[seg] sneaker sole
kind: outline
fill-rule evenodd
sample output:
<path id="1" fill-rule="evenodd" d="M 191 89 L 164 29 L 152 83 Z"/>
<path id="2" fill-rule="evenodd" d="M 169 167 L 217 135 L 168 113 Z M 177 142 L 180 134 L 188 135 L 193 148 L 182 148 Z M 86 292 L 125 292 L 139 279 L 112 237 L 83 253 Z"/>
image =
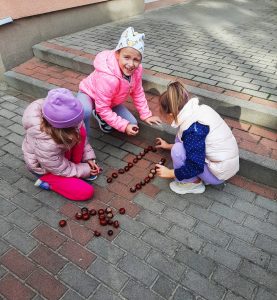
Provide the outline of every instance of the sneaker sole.
<path id="1" fill-rule="evenodd" d="M 178 194 L 183 194 L 181 195 L 188 194 L 201 194 L 205 192 L 205 186 L 202 187 L 197 189 L 188 190 L 184 191 L 177 191 L 171 188 L 171 187 L 170 185 L 170 189 L 174 192 Z"/>
<path id="2" fill-rule="evenodd" d="M 96 110 L 92 110 L 92 113 L 94 117 L 98 123 L 99 127 L 101 130 L 102 131 L 105 133 L 109 133 L 112 132 L 113 128 L 112 130 L 112 127 L 111 127 L 106 123 L 104 123 L 108 125 L 106 126 L 109 126 L 111 129 L 109 129 L 107 130 L 102 127 L 104 124 L 103 125 L 102 120 L 100 120 L 95 111 Z"/>

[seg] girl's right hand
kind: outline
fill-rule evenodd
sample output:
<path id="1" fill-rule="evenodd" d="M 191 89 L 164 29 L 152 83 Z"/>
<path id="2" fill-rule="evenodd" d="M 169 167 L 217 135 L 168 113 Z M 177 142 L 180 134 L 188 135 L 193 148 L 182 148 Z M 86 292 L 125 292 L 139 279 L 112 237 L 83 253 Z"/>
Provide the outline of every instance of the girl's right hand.
<path id="1" fill-rule="evenodd" d="M 171 149 L 171 144 L 168 143 L 164 140 L 158 137 L 157 139 L 156 137 L 156 148 L 167 149 Z"/>
<path id="2" fill-rule="evenodd" d="M 132 124 L 128 124 L 125 131 L 127 135 L 133 136 L 137 135 L 139 131 L 139 127 L 136 125 Z"/>

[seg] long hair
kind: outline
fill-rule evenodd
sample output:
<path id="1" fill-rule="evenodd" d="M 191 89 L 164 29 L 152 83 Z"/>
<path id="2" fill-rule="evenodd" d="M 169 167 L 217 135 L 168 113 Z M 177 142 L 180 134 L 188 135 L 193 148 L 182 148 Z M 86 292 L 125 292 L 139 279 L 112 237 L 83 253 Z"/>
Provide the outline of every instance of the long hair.
<path id="1" fill-rule="evenodd" d="M 79 143 L 81 138 L 80 135 L 78 128 L 74 127 L 66 128 L 55 128 L 51 125 L 49 123 L 46 119 L 42 117 L 41 127 L 41 131 L 42 131 L 51 136 L 52 138 L 57 144 L 64 145 L 67 150 L 71 149 L 74 146 Z"/>
<path id="2" fill-rule="evenodd" d="M 177 118 L 178 114 L 183 107 L 188 101 L 189 99 L 189 95 L 183 84 L 180 82 L 176 81 L 169 84 L 166 91 L 162 94 L 161 95 L 159 100 L 161 113 L 166 115 L 171 113 L 173 117 L 175 122 L 177 122 Z"/>

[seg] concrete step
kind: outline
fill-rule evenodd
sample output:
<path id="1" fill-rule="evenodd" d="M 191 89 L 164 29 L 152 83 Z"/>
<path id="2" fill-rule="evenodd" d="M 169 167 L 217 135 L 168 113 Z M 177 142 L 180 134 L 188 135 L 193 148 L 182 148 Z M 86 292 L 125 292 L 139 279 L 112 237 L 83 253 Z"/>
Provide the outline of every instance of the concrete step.
<path id="1" fill-rule="evenodd" d="M 240 162 L 241 166 L 239 174 L 247 178 L 263 184 L 277 188 L 276 174 L 277 174 L 276 148 L 277 135 L 272 131 L 250 124 L 239 122 L 226 118 L 225 119 L 230 126 L 238 142 L 240 149 Z M 11 86 L 25 93 L 37 98 L 45 97 L 50 89 L 61 87 L 66 87 L 77 93 L 79 81 L 84 77 L 83 73 L 75 71 L 49 63 L 40 61 L 35 58 L 5 73 L 6 82 Z M 140 134 L 147 139 L 153 139 L 158 136 L 162 137 L 173 142 L 175 132 L 172 128 L 166 125 L 158 126 L 148 126 L 147 124 L 140 122 Z M 154 114 L 158 114 L 158 96 L 147 94 L 149 105 Z M 134 110 L 132 102 L 125 103 L 129 109 Z"/>
<path id="2" fill-rule="evenodd" d="M 223 116 L 230 117 L 234 119 L 244 121 L 271 129 L 277 130 L 277 110 L 275 104 L 270 101 L 264 100 L 262 104 L 244 100 L 239 98 L 228 95 L 228 93 L 220 93 L 195 86 L 187 85 L 187 89 L 193 94 L 199 97 L 202 102 L 210 106 Z M 43 43 L 33 46 L 33 51 L 35 56 L 40 59 L 61 66 L 86 74 L 89 74 L 93 69 L 92 62 L 93 64 L 94 55 L 80 51 L 51 44 L 52 43 Z M 170 81 L 172 81 L 173 77 L 162 74 L 153 74 L 153 72 L 146 70 L 143 76 L 143 86 L 145 91 L 157 95 L 164 91 Z"/>

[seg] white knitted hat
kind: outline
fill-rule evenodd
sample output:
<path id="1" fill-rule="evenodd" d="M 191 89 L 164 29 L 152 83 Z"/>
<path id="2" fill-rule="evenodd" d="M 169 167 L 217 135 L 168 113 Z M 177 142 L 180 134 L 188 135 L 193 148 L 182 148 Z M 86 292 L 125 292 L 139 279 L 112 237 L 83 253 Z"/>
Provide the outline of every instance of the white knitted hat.
<path id="1" fill-rule="evenodd" d="M 116 46 L 115 50 L 119 50 L 126 47 L 130 47 L 135 49 L 139 51 L 143 57 L 144 47 L 144 43 L 143 39 L 145 38 L 145 34 L 143 33 L 139 33 L 135 32 L 133 27 L 128 27 L 122 34 L 117 46 Z"/>

